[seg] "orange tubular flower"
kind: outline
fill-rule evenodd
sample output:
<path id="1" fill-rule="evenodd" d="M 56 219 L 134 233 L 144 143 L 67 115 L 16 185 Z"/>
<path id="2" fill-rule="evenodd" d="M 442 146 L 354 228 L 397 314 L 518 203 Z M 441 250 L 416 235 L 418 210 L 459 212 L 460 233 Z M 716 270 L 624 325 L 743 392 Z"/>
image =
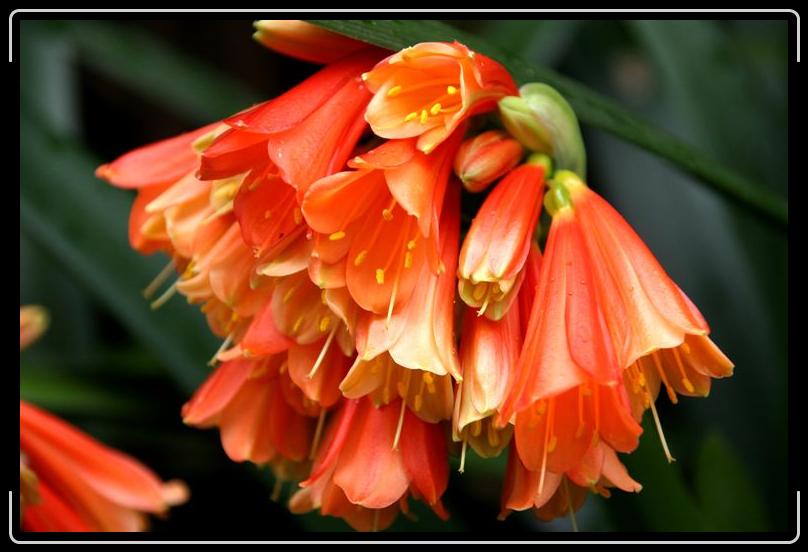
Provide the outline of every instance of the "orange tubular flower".
<path id="1" fill-rule="evenodd" d="M 61 420 L 25 402 L 20 400 L 20 435 L 21 465 L 35 474 L 38 499 L 24 506 L 22 528 L 27 531 L 143 531 L 147 526 L 146 513 L 163 514 L 172 506 L 185 502 L 188 497 L 187 488 L 179 481 L 163 483 L 147 468 L 132 458 L 100 443 Z"/>
<path id="2" fill-rule="evenodd" d="M 344 258 L 345 284 L 357 304 L 365 310 L 390 316 L 397 306 L 406 304 L 414 289 L 423 264 L 428 261 L 433 271 L 440 269 L 438 249 L 439 231 L 438 225 L 449 181 L 452 160 L 460 141 L 461 132 L 428 156 L 416 150 L 414 140 L 393 140 L 351 161 L 350 165 L 360 170 L 342 172 L 319 180 L 307 191 L 302 205 L 303 213 L 309 225 L 324 238 L 315 245 L 315 254 L 323 261 L 334 265 Z"/>
<path id="3" fill-rule="evenodd" d="M 473 311 L 466 309 L 463 321 L 460 352 L 463 380 L 458 388 L 453 419 L 453 438 L 462 442 L 465 450 L 467 441 L 481 457 L 497 456 L 510 440 L 512 429 L 509 424 L 502 431 L 494 427 L 491 417 L 503 402 L 511 372 L 515 369 L 522 343 L 519 308 L 509 310 L 502 320 L 497 322 L 475 315 Z M 461 472 L 464 464 L 461 456 Z"/>
<path id="4" fill-rule="evenodd" d="M 377 401 L 386 404 L 397 397 L 402 397 L 419 416 L 432 422 L 450 417 L 453 404 L 451 378 L 461 379 L 454 338 L 453 323 L 454 270 L 459 238 L 459 185 L 455 182 L 448 193 L 440 224 L 442 273 L 436 274 L 424 263 L 409 301 L 398 311 L 389 313 L 387 317 L 366 313 L 360 317 L 356 333 L 357 359 L 341 386 L 344 396 L 354 399 L 372 392 Z"/>
<path id="5" fill-rule="evenodd" d="M 367 48 L 367 44 L 361 42 L 300 20 L 259 20 L 254 23 L 256 30 L 253 36 L 260 43 L 270 49 L 291 57 L 305 61 L 321 64 L 328 64 L 336 61 L 363 48 Z"/>
<path id="6" fill-rule="evenodd" d="M 472 223 L 461 250 L 458 271 L 460 296 L 467 305 L 479 309 L 478 314 L 484 314 L 493 320 L 498 320 L 507 312 L 519 288 L 534 231 L 541 209 L 546 166 L 542 164 L 543 159 L 538 159 L 535 164 L 530 162 L 511 171 L 496 187 L 486 199 Z"/>
<path id="7" fill-rule="evenodd" d="M 613 449 L 602 443 L 598 443 L 590 448 L 579 464 L 565 473 L 560 474 L 548 472 L 542 477 L 541 472 L 528 470 L 521 461 L 515 447 L 511 447 L 506 472 L 502 500 L 502 508 L 499 518 L 504 519 L 514 510 L 519 511 L 533 508 L 539 518 L 548 521 L 566 514 L 574 513 L 584 504 L 588 489 L 605 497 L 610 497 L 609 487 L 616 487 L 627 492 L 639 492 L 642 486 L 631 478 L 625 467 L 620 461 Z"/>
<path id="8" fill-rule="evenodd" d="M 222 444 L 228 456 L 234 461 L 241 462 L 247 460 L 257 464 L 262 464 L 285 460 L 304 462 L 308 456 L 314 432 L 314 425 L 319 409 L 310 402 L 304 403 L 302 396 L 296 397 L 289 395 L 290 386 L 283 381 L 289 377 L 286 372 L 285 355 L 275 355 L 257 361 L 242 359 L 225 362 L 208 378 L 182 410 L 183 420 L 186 424 L 204 428 L 217 426 L 220 430 Z"/>
<path id="9" fill-rule="evenodd" d="M 484 191 L 491 184 L 503 176 L 517 165 L 523 154 L 523 149 L 519 142 L 509 137 L 503 132 L 491 129 L 465 141 L 461 146 L 455 159 L 454 169 L 456 174 L 461 180 L 466 190 L 474 193 Z"/>
<path id="10" fill-rule="evenodd" d="M 403 418 L 399 416 L 399 403 L 376 407 L 367 398 L 357 401 L 346 401 L 330 425 L 325 439 L 317 454 L 310 477 L 300 485 L 304 488 L 292 498 L 290 505 L 291 511 L 300 513 L 318 508 L 325 514 L 343 517 L 356 529 L 382 529 L 391 524 L 399 507 L 406 512 L 408 494 L 425 501 L 443 519 L 449 517 L 440 501 L 448 482 L 448 463 L 446 446 L 442 428 L 438 425 L 425 423 L 405 409 Z M 348 509 L 346 502 L 354 507 Z"/>
<path id="11" fill-rule="evenodd" d="M 396 139 L 418 137 L 418 149 L 428 154 L 456 130 L 463 120 L 473 115 L 493 109 L 501 97 L 517 94 L 517 89 L 510 75 L 501 65 L 487 57 L 472 51 L 460 43 L 447 43 L 432 42 L 418 44 L 394 54 L 381 62 L 371 71 L 362 76 L 374 96 L 368 107 L 365 116 L 374 133 L 380 137 Z"/>
<path id="12" fill-rule="evenodd" d="M 377 49 L 365 49 L 323 69 L 285 94 L 233 116 L 225 121 L 231 128 L 216 139 L 204 152 L 199 172 L 202 179 L 220 178 L 239 174 L 271 160 L 283 180 L 293 186 L 302 197 L 309 185 L 317 179 L 342 169 L 366 127 L 362 114 L 371 96 L 359 76 L 380 58 Z"/>
<path id="13" fill-rule="evenodd" d="M 133 458 L 104 445 L 62 420 L 22 400 L 20 404 L 20 490 L 23 531 L 52 532 L 143 531 L 149 526 L 146 514 L 165 514 L 169 507 L 187 502 L 189 492 L 181 481 L 162 482 L 151 470 Z M 20 307 L 20 345 L 21 350 L 38 338 L 47 326 L 47 312 L 40 307 Z"/>

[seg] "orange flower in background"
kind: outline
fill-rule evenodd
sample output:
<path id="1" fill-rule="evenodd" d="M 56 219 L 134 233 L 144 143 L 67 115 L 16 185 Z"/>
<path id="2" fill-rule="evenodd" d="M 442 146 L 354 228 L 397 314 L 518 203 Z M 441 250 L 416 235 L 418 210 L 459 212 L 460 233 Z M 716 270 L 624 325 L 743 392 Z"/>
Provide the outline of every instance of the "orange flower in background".
<path id="1" fill-rule="evenodd" d="M 129 456 L 106 446 L 88 436 L 61 420 L 25 402 L 20 400 L 21 486 L 23 477 L 23 465 L 35 475 L 37 499 L 25 505 L 22 517 L 22 528 L 27 531 L 143 531 L 149 526 L 145 514 L 165 514 L 171 506 L 181 504 L 189 498 L 187 488 L 179 481 L 164 483 L 150 470 Z M 30 486 L 30 474 L 26 478 Z"/>
<path id="2" fill-rule="evenodd" d="M 464 119 L 494 108 L 498 100 L 505 96 L 517 94 L 517 89 L 510 75 L 501 65 L 487 57 L 471 50 L 459 43 L 428 42 L 418 44 L 389 56 L 362 77 L 373 95 L 365 116 L 374 133 L 380 137 L 396 139 L 418 137 L 418 149 L 428 154 L 456 130 Z"/>
<path id="3" fill-rule="evenodd" d="M 49 316 L 47 312 L 43 307 L 37 306 L 22 306 L 20 309 L 20 350 L 25 348 L 35 341 L 44 333 L 49 323 Z"/>
<path id="4" fill-rule="evenodd" d="M 467 305 L 479 309 L 478 314 L 485 315 L 494 320 L 502 318 L 515 298 L 519 288 L 534 231 L 541 210 L 544 179 L 548 166 L 541 164 L 545 159 L 541 156 L 535 163 L 529 162 L 509 172 L 488 196 L 473 221 L 464 241 L 460 254 L 458 272 L 460 296 Z"/>
<path id="5" fill-rule="evenodd" d="M 162 482 L 151 470 L 130 456 L 106 446 L 67 423 L 25 401 L 20 400 L 20 471 L 21 523 L 24 531 L 52 532 L 144 531 L 148 526 L 147 514 L 163 515 L 173 506 L 187 502 L 189 492 L 181 481 Z M 41 335 L 47 324 L 47 312 L 39 306 L 20 308 L 21 329 L 20 334 L 21 350 Z"/>
<path id="6" fill-rule="evenodd" d="M 363 48 L 367 48 L 367 44 L 332 32 L 301 20 L 258 20 L 254 24 L 256 30 L 253 37 L 263 45 L 282 54 L 305 61 L 321 64 L 328 64 L 336 61 Z"/>

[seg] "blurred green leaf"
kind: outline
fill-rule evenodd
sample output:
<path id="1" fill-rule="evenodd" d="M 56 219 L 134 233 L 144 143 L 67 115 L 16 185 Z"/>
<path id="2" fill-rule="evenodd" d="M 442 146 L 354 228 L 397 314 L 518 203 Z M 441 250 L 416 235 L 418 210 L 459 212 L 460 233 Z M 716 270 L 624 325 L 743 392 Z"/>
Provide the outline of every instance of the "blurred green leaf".
<path id="1" fill-rule="evenodd" d="M 773 169 L 783 175 L 785 167 L 771 167 L 769 161 L 778 156 L 780 149 L 787 146 L 787 125 L 782 113 L 759 109 L 763 99 L 751 76 L 750 68 L 736 48 L 729 33 L 716 22 L 701 20 L 675 21 L 637 20 L 626 23 L 636 34 L 660 75 L 665 92 L 681 114 L 689 136 L 693 136 L 696 144 L 725 162 L 729 162 L 752 178 L 772 186 L 780 193 L 787 192 L 787 183 L 779 179 L 766 182 Z"/>
<path id="2" fill-rule="evenodd" d="M 442 40 L 447 41 L 458 40 L 470 47 L 493 57 L 504 63 L 519 82 L 544 82 L 554 87 L 566 97 L 581 121 L 611 133 L 669 160 L 727 198 L 743 206 L 782 228 L 788 227 L 788 202 L 780 196 L 750 182 L 736 172 L 670 134 L 626 111 L 615 102 L 600 95 L 574 80 L 564 77 L 549 69 L 532 65 L 517 57 L 504 52 L 481 37 L 466 33 L 439 21 L 427 20 L 311 20 L 316 24 L 342 34 L 389 49 L 398 50 L 418 42 Z"/>
<path id="3" fill-rule="evenodd" d="M 770 529 L 766 513 L 756 489 L 756 485 L 750 480 L 742 463 L 726 441 L 719 434 L 712 434 L 705 439 L 702 447 L 696 472 L 696 487 L 706 523 L 706 529 L 713 531 L 766 531 Z"/>
<path id="4" fill-rule="evenodd" d="M 22 369 L 20 376 L 20 397 L 48 410 L 68 415 L 78 415 L 102 418 L 112 416 L 119 417 L 126 414 L 134 414 L 148 406 L 147 401 L 109 390 L 83 378 L 62 374 L 32 372 Z"/>
<path id="5" fill-rule="evenodd" d="M 24 129 L 20 136 L 21 160 L 20 218 L 22 231 L 63 266 L 67 274 L 52 274 L 56 278 L 72 275 L 101 301 L 122 324 L 160 359 L 178 384 L 187 392 L 191 392 L 206 374 L 205 362 L 217 346 L 200 314 L 177 299 L 159 312 L 152 312 L 139 292 L 160 269 L 160 261 L 155 258 L 144 261 L 131 251 L 127 239 L 127 221 L 130 200 L 124 195 L 94 178 L 93 173 L 96 162 L 72 144 L 52 141 L 26 115 L 21 115 L 21 125 Z"/>
<path id="6" fill-rule="evenodd" d="M 546 66 L 553 66 L 558 63 L 584 22 L 579 20 L 497 20 L 486 21 L 480 31 L 489 41 L 497 45 L 504 51 L 520 56 L 527 61 Z"/>
<path id="7" fill-rule="evenodd" d="M 262 99 L 238 81 L 220 72 L 195 58 L 181 53 L 151 34 L 125 25 L 91 21 L 75 21 L 68 25 L 69 35 L 76 45 L 83 59 L 93 68 L 183 116 L 200 124 L 207 123 L 243 109 Z"/>
<path id="8" fill-rule="evenodd" d="M 646 416 L 643 424 L 644 432 L 638 449 L 630 455 L 621 456 L 633 478 L 643 485 L 642 491 L 634 496 L 623 493 L 613 493 L 612 501 L 623 506 L 630 502 L 637 513 L 645 519 L 644 528 L 655 531 L 702 531 L 706 528 L 702 512 L 696 499 L 688 488 L 681 463 L 668 464 L 665 458 L 651 416 Z"/>

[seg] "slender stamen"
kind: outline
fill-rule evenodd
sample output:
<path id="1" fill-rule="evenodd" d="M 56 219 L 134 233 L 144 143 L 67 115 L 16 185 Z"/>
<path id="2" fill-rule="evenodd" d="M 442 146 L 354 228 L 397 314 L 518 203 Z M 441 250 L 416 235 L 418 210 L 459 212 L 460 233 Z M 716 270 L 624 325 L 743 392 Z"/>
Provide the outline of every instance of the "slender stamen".
<path id="1" fill-rule="evenodd" d="M 675 458 L 671 454 L 668 446 L 654 402 L 653 398 L 649 397 L 650 399 L 650 407 L 659 437 L 665 454 L 668 462 L 669 463 L 675 462 Z"/>
<path id="2" fill-rule="evenodd" d="M 311 379 L 315 376 L 321 365 L 337 331 L 338 325 L 334 325 L 329 333 L 323 346 L 312 368 L 307 377 Z"/>
<path id="3" fill-rule="evenodd" d="M 573 532 L 579 532 L 571 495 L 566 477 L 562 479 L 564 487 L 564 490 L 567 497 L 567 505 Z"/>
<path id="4" fill-rule="evenodd" d="M 234 335 L 233 333 L 230 333 L 225 339 L 217 350 L 215 354 L 210 358 L 207 364 L 212 367 L 216 365 L 218 361 L 218 356 L 223 352 L 232 344 Z"/>
<path id="5" fill-rule="evenodd" d="M 378 509 L 374 510 L 372 532 L 378 532 L 379 530 L 379 523 L 380 511 L 381 510 Z"/>
<path id="6" fill-rule="evenodd" d="M 403 399 L 401 402 L 401 408 L 399 417 L 396 431 L 393 443 L 393 450 L 397 450 L 403 426 L 404 417 L 405 413 L 406 403 Z"/>
<path id="7" fill-rule="evenodd" d="M 460 464 L 458 471 L 460 474 L 464 473 L 465 463 L 467 448 L 467 440 L 463 438 L 462 446 Z"/>
<path id="8" fill-rule="evenodd" d="M 143 291 L 144 298 L 148 299 L 164 284 L 174 271 L 174 260 L 172 259 L 157 275 Z"/>
<path id="9" fill-rule="evenodd" d="M 389 328 L 392 316 L 396 301 L 400 278 L 401 271 L 396 271 L 396 272 L 388 308 L 387 316 L 386 321 L 386 328 Z"/>
<path id="10" fill-rule="evenodd" d="M 538 494 L 542 494 L 544 486 L 546 471 L 546 465 L 548 449 L 548 443 L 553 422 L 555 401 L 554 399 L 550 399 L 549 410 L 545 426 L 545 430 L 543 451 L 541 469 L 538 491 Z"/>
<path id="11" fill-rule="evenodd" d="M 309 458 L 313 460 L 315 457 L 317 449 L 324 425 L 325 420 L 326 416 L 326 409 L 322 408 L 320 413 L 314 436 L 311 447 Z"/>
<path id="12" fill-rule="evenodd" d="M 167 290 L 154 301 L 150 304 L 151 310 L 157 310 L 172 298 L 177 291 L 177 286 L 181 278 L 178 278 Z"/>
<path id="13" fill-rule="evenodd" d="M 281 496 L 283 485 L 283 480 L 279 478 L 276 478 L 273 487 L 272 493 L 270 497 L 273 502 L 278 502 Z"/>
<path id="14" fill-rule="evenodd" d="M 479 317 L 483 315 L 486 311 L 488 307 L 491 296 L 491 294 L 490 293 L 486 293 L 485 299 L 481 307 L 477 312 L 477 316 Z"/>

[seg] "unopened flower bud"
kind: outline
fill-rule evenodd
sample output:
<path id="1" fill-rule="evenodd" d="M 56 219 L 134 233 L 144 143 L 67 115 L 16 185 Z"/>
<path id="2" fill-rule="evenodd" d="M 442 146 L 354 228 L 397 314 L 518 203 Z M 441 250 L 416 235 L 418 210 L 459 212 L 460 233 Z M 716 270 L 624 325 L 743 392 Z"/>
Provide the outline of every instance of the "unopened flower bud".
<path id="1" fill-rule="evenodd" d="M 523 149 L 519 142 L 507 136 L 504 132 L 494 130 L 483 133 L 465 141 L 461 146 L 455 159 L 455 172 L 469 192 L 481 192 L 517 165 L 523 154 Z"/>
<path id="2" fill-rule="evenodd" d="M 586 155 L 577 119 L 572 109 L 564 98 L 552 87 L 539 83 L 531 83 L 520 87 L 520 97 L 509 96 L 500 100 L 499 107 L 503 122 L 508 132 L 531 151 L 546 153 L 552 157 L 557 169 L 567 169 L 585 177 Z"/>

